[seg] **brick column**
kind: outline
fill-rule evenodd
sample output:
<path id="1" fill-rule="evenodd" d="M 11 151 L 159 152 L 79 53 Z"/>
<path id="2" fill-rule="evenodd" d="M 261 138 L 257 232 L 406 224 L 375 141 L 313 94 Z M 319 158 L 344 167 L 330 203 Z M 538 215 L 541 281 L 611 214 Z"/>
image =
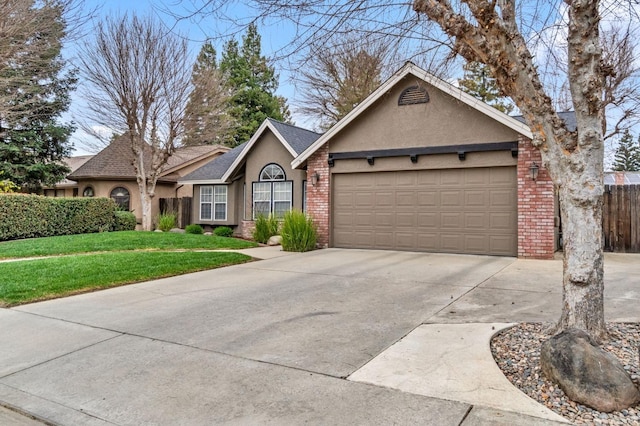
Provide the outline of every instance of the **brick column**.
<path id="1" fill-rule="evenodd" d="M 533 147 L 530 140 L 520 137 L 518 151 L 517 177 L 518 191 L 518 257 L 522 258 L 545 259 L 553 259 L 554 251 L 554 199 L 554 185 L 547 171 L 542 165 L 541 152 Z M 536 181 L 532 180 L 530 173 L 530 167 L 533 162 L 537 163 L 540 168 Z"/>
<path id="2" fill-rule="evenodd" d="M 330 182 L 330 175 L 328 163 L 328 144 L 325 144 L 312 155 L 307 161 L 307 199 L 306 208 L 307 212 L 313 219 L 317 227 L 318 233 L 318 245 L 323 248 L 328 247 L 330 227 L 329 218 Z M 312 177 L 317 171 L 319 178 L 315 186 L 312 185 Z"/>

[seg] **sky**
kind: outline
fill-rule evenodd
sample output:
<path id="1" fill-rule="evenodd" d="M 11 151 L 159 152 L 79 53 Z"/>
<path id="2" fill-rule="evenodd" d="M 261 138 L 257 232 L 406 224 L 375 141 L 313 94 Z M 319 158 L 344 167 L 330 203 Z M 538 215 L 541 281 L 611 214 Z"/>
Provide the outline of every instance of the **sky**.
<path id="1" fill-rule="evenodd" d="M 189 15 L 180 4 L 199 4 L 201 0 L 85 0 L 87 10 L 97 8 L 96 20 L 115 14 L 134 13 L 141 15 L 155 14 L 166 24 L 168 29 L 177 31 L 188 38 L 192 57 L 194 61 L 203 42 L 209 38 L 217 49 L 219 56 L 225 42 L 233 35 L 239 40 L 243 34 L 238 32 L 239 25 L 208 16 L 177 21 L 171 14 L 182 16 Z M 261 36 L 263 54 L 268 57 L 278 57 L 283 51 L 290 52 L 295 49 L 297 41 L 295 29 L 283 19 L 272 19 L 268 21 L 258 21 L 258 31 Z M 311 129 L 314 123 L 296 111 L 296 101 L 299 96 L 285 60 L 274 64 L 280 77 L 280 85 L 277 94 L 287 98 L 294 124 Z M 628 10 L 621 6 L 617 0 L 602 0 L 603 7 L 608 11 L 607 20 L 614 22 L 623 22 L 628 20 Z M 255 11 L 241 8 L 236 1 L 228 1 L 223 13 L 246 24 L 249 17 L 254 15 Z M 80 121 L 83 108 L 83 101 L 79 90 L 73 95 L 71 109 L 63 118 L 67 120 Z M 541 34 L 548 39 L 540 46 L 552 46 L 551 50 L 556 50 L 564 44 L 559 41 L 564 34 L 556 26 L 550 25 L 550 33 Z M 75 155 L 91 153 L 84 143 L 93 138 L 78 129 L 71 138 L 76 148 Z M 396 3 L 397 9 L 392 9 L 391 16 L 383 15 L 374 17 L 385 22 L 403 17 L 396 15 L 407 13 L 401 3 Z M 64 55 L 72 59 L 76 55 L 77 44 L 87 40 L 75 40 L 67 45 Z M 453 83 L 462 74 L 461 67 L 456 67 L 448 76 Z M 382 1 L 372 1 L 371 4 L 383 5 L 378 9 L 372 8 L 373 13 L 387 8 L 386 3 Z M 419 25 L 414 36 L 421 37 L 425 25 Z M 534 54 L 544 57 L 544 52 L 533 50 Z M 613 146 L 609 146 L 608 156 L 612 156 Z M 640 6 L 634 6 L 636 13 L 640 13 Z M 423 53 L 420 57 L 427 57 L 431 53 Z M 87 37 L 91 38 L 91 31 L 87 31 Z M 418 59 L 418 65 L 424 66 Z M 540 64 L 542 70 L 546 64 Z M 410 20 L 412 16 L 404 16 Z M 604 26 L 612 24 L 604 22 Z"/>
<path id="2" fill-rule="evenodd" d="M 218 52 L 218 58 L 225 42 L 232 36 L 240 41 L 242 34 L 232 34 L 238 31 L 236 27 L 231 28 L 231 24 L 218 21 L 215 26 L 212 18 L 197 21 L 185 19 L 177 22 L 175 18 L 163 12 L 167 10 L 181 16 L 187 15 L 184 9 L 176 5 L 179 0 L 111 0 L 107 1 L 93 0 L 85 0 L 85 10 L 96 10 L 94 21 L 99 20 L 111 15 L 120 16 L 126 13 L 133 13 L 143 16 L 150 14 L 156 15 L 166 24 L 168 29 L 179 32 L 189 40 L 190 53 L 194 61 L 204 41 L 210 38 Z M 261 37 L 263 55 L 273 57 L 284 47 L 288 44 L 295 35 L 292 29 L 281 23 L 273 23 L 267 24 L 262 22 L 258 24 L 258 30 Z M 283 96 L 288 99 L 295 124 L 311 128 L 313 123 L 307 122 L 306 118 L 296 113 L 295 108 L 290 106 L 292 101 L 297 95 L 295 88 L 286 69 L 276 66 L 280 83 L 277 94 Z M 81 94 L 82 81 L 79 81 L 79 89 L 74 92 L 70 109 L 63 117 L 64 121 L 82 122 L 82 113 L 85 103 Z M 95 154 L 95 147 L 86 146 L 86 142 L 95 144 L 95 139 L 78 128 L 71 139 L 75 148 L 74 155 Z M 62 54 L 73 62 L 78 54 L 78 46 L 91 40 L 91 31 L 87 30 L 82 39 L 68 41 Z M 228 11 L 229 15 L 248 16 L 249 12 L 243 11 L 236 7 Z M 87 28 L 91 27 L 94 23 L 87 23 Z"/>

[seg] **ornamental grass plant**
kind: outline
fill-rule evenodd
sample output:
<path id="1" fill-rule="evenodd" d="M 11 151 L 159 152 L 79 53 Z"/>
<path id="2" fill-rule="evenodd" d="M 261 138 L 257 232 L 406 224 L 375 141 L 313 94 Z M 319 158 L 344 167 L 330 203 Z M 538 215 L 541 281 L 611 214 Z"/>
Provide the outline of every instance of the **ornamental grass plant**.
<path id="1" fill-rule="evenodd" d="M 299 210 L 291 210 L 285 214 L 281 232 L 282 240 L 282 247 L 284 251 L 300 252 L 304 252 L 312 250 L 316 248 L 317 236 L 317 229 L 312 219 Z"/>

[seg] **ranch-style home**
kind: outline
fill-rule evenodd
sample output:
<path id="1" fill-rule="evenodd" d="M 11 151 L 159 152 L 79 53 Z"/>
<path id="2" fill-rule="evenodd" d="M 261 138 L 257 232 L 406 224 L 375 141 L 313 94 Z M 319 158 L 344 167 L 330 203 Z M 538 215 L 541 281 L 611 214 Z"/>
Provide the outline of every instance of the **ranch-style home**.
<path id="1" fill-rule="evenodd" d="M 257 214 L 272 213 L 279 215 L 291 208 L 302 209 L 313 217 L 318 227 L 320 246 L 328 247 L 402 250 L 515 256 L 529 258 L 551 258 L 556 249 L 560 230 L 554 187 L 537 151 L 531 145 L 532 134 L 526 124 L 491 107 L 409 62 L 323 135 L 268 119 L 250 140 L 180 179 L 179 184 L 194 184 L 193 223 L 234 226 L 238 234 L 249 235 Z"/>
<path id="2" fill-rule="evenodd" d="M 97 154 L 87 159 L 68 176 L 66 181 L 73 184 L 73 196 L 94 197 L 104 197 L 111 198 L 124 210 L 132 211 L 136 216 L 138 223 L 142 222 L 142 215 L 140 196 L 134 166 L 134 155 L 131 149 L 128 137 L 120 136 L 113 141 Z M 178 148 L 168 160 L 157 182 L 155 196 L 152 201 L 152 216 L 156 217 L 160 212 L 159 199 L 166 198 L 191 197 L 193 189 L 190 185 L 178 185 L 178 179 L 228 151 L 227 147 L 216 145 L 207 145 Z M 150 162 L 150 152 L 146 152 L 148 156 Z"/>

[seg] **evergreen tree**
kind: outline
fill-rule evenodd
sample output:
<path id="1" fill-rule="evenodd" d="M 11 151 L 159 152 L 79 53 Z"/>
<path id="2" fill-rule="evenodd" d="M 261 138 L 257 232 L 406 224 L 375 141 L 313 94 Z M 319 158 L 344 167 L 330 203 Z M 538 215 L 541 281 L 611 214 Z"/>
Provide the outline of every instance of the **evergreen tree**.
<path id="1" fill-rule="evenodd" d="M 60 161 L 70 154 L 71 146 L 69 138 L 74 129 L 72 125 L 58 123 L 60 115 L 68 109 L 70 101 L 69 95 L 76 85 L 75 71 L 64 72 L 66 64 L 61 57 L 62 40 L 65 35 L 66 24 L 62 15 L 63 9 L 54 3 L 46 2 L 37 7 L 35 0 L 29 13 L 33 13 L 33 20 L 45 19 L 47 24 L 35 26 L 28 35 L 18 34 L 14 43 L 24 43 L 25 50 L 16 52 L 14 56 L 0 63 L 0 84 L 3 95 L 0 101 L 0 171 L 25 191 L 38 192 L 42 185 L 51 185 L 63 178 L 70 170 Z"/>
<path id="2" fill-rule="evenodd" d="M 464 77 L 458 81 L 460 89 L 493 107 L 507 114 L 513 110 L 513 105 L 507 102 L 504 96 L 502 96 L 494 78 L 492 77 L 487 65 L 477 62 L 468 62 L 463 66 L 464 72 Z"/>
<path id="3" fill-rule="evenodd" d="M 217 65 L 216 50 L 210 42 L 206 42 L 202 47 L 192 71 L 191 81 L 193 88 L 185 112 L 185 135 L 183 145 L 197 145 L 222 143 L 234 126 L 235 121 L 229 112 L 231 91 L 223 79 L 222 74 Z"/>
<path id="4" fill-rule="evenodd" d="M 629 130 L 626 130 L 620 140 L 617 148 L 615 154 L 613 166 L 613 171 L 640 171 L 640 136 L 635 143 Z"/>
<path id="5" fill-rule="evenodd" d="M 242 46 L 234 39 L 228 41 L 225 46 L 220 65 L 226 83 L 232 92 L 230 100 L 230 114 L 237 122 L 224 140 L 225 145 L 235 146 L 250 139 L 265 118 L 271 118 L 282 121 L 289 121 L 289 114 L 285 99 L 274 94 L 278 87 L 278 80 L 274 67 L 269 65 L 268 59 L 261 54 L 261 39 L 255 24 L 250 24 L 242 40 Z"/>

